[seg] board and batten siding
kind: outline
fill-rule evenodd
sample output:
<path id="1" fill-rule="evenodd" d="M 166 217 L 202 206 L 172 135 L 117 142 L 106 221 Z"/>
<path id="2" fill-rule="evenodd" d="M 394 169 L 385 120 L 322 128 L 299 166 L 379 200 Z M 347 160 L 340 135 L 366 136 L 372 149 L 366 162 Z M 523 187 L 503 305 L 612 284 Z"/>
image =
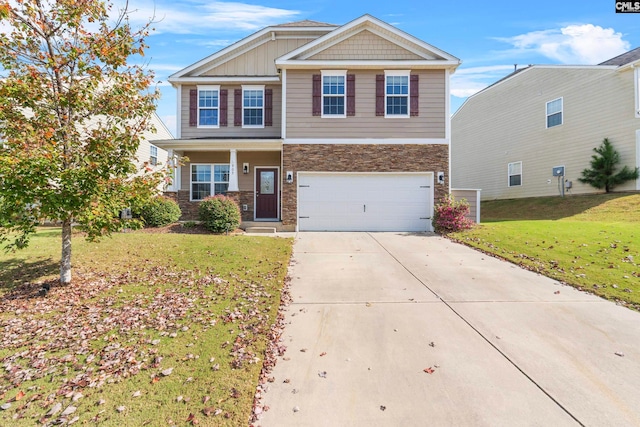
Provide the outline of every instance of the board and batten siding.
<path id="1" fill-rule="evenodd" d="M 571 67 L 532 67 L 469 99 L 452 118 L 452 186 L 460 188 L 482 188 L 482 200 L 560 195 L 558 179 L 552 176 L 554 166 L 565 166 L 565 179 L 572 182 L 573 187 L 569 193 L 582 194 L 602 191 L 578 182 L 582 170 L 589 167 L 594 148 L 599 146 L 604 138 L 609 138 L 621 157 L 621 164 L 636 167 L 636 130 L 640 128 L 640 119 L 635 118 L 633 71 Z M 558 98 L 563 98 L 563 124 L 546 129 L 546 103 Z M 509 162 L 522 162 L 522 185 L 509 187 L 507 170 Z M 633 190 L 637 186 L 634 181 L 616 187 L 616 191 Z"/>
<path id="2" fill-rule="evenodd" d="M 390 41 L 365 30 L 309 58 L 311 60 L 415 60 L 420 60 L 424 59 L 416 54 L 405 49 Z"/>
<path id="3" fill-rule="evenodd" d="M 241 126 L 234 126 L 234 109 L 235 105 L 234 94 L 234 89 L 241 89 L 241 85 L 221 85 L 220 89 L 228 89 L 228 105 L 227 109 L 228 125 L 217 128 L 201 128 L 189 125 L 190 90 L 198 87 L 195 85 L 183 85 L 181 93 L 181 139 L 242 137 L 253 138 L 281 138 L 282 108 L 281 85 L 265 85 L 265 89 L 270 88 L 273 90 L 272 106 L 272 113 L 273 125 L 262 128 L 244 128 Z"/>
<path id="4" fill-rule="evenodd" d="M 278 74 L 275 65 L 275 59 L 286 54 L 311 41 L 310 37 L 315 36 L 309 36 L 302 38 L 289 38 L 270 40 L 263 42 L 259 42 L 256 47 L 229 60 L 216 67 L 202 73 L 201 76 L 277 76 Z"/>
<path id="5" fill-rule="evenodd" d="M 384 74 L 384 70 L 348 70 L 348 74 L 355 74 L 356 91 L 355 102 L 356 115 L 343 118 L 326 118 L 312 115 L 312 74 L 320 74 L 321 70 L 288 70 L 287 75 L 287 138 L 422 138 L 445 138 L 446 120 L 445 104 L 446 80 L 445 70 L 416 70 L 411 73 L 419 75 L 419 116 L 406 118 L 386 118 L 382 116 L 376 116 L 376 74 Z"/>

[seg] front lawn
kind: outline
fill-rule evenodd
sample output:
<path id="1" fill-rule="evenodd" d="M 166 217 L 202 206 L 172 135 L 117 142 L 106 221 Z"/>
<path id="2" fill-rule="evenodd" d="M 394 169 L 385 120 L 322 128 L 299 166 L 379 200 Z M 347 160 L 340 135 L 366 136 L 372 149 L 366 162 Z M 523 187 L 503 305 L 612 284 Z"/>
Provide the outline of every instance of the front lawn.
<path id="1" fill-rule="evenodd" d="M 55 283 L 58 269 L 60 234 L 59 229 L 41 229 L 24 252 L 0 254 L 0 357 L 2 371 L 0 385 L 0 425 L 22 426 L 66 424 L 117 426 L 248 425 L 268 343 L 276 323 L 292 245 L 291 240 L 283 238 L 184 234 L 121 233 L 93 245 L 74 235 L 73 245 L 74 283 L 66 288 L 54 286 L 46 297 L 36 295 L 42 283 Z"/>
<path id="2" fill-rule="evenodd" d="M 483 223 L 472 230 L 451 234 L 452 238 L 540 273 L 576 287 L 640 310 L 640 194 L 613 194 L 609 195 L 580 196 L 492 201 L 482 203 Z"/>

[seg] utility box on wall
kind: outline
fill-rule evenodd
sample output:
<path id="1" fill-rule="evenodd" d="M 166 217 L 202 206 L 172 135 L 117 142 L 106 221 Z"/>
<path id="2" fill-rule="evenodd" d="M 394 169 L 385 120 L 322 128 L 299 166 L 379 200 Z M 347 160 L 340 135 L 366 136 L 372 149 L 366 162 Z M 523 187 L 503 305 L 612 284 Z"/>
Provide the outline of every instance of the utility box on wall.
<path id="1" fill-rule="evenodd" d="M 561 176 L 565 176 L 565 170 L 564 166 L 555 166 L 557 167 L 553 167 L 553 176 L 556 177 Z"/>

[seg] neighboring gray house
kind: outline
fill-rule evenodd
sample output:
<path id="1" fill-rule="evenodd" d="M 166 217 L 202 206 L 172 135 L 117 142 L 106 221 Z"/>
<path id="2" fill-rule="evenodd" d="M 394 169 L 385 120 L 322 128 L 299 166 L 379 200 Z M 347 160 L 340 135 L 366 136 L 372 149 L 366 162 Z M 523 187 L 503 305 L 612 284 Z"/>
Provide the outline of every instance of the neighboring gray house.
<path id="1" fill-rule="evenodd" d="M 621 156 L 621 165 L 632 167 L 640 166 L 640 47 L 595 66 L 535 65 L 520 69 L 467 99 L 452 118 L 452 186 L 462 188 L 481 188 L 483 200 L 560 195 L 564 186 L 566 192 L 573 194 L 592 193 L 602 191 L 577 181 L 583 169 L 589 168 L 594 148 L 599 146 L 604 138 L 608 138 Z M 616 191 L 640 190 L 640 180 L 615 187 Z M 556 176 L 563 171 L 565 176 Z"/>
<path id="2" fill-rule="evenodd" d="M 449 78 L 460 63 L 459 59 L 369 15 L 365 15 L 342 26 L 306 21 L 268 27 L 170 76 L 169 80 L 177 90 L 177 139 L 154 143 L 170 151 L 170 155 L 187 156 L 190 162 L 180 167 L 172 191 L 181 206 L 184 219 L 195 218 L 198 203 L 207 196 L 223 193 L 235 198 L 241 206 L 243 222 L 270 222 L 288 230 L 430 230 L 434 202 L 449 191 Z"/>

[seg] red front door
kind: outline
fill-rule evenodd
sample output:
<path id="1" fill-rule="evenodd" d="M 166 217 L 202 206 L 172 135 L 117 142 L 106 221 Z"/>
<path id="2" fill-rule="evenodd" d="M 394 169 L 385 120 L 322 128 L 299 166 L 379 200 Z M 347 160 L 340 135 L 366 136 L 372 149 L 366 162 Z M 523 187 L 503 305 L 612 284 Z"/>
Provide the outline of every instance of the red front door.
<path id="1" fill-rule="evenodd" d="M 278 219 L 278 168 L 256 168 L 256 178 L 255 189 L 256 187 L 255 216 L 256 219 Z"/>

